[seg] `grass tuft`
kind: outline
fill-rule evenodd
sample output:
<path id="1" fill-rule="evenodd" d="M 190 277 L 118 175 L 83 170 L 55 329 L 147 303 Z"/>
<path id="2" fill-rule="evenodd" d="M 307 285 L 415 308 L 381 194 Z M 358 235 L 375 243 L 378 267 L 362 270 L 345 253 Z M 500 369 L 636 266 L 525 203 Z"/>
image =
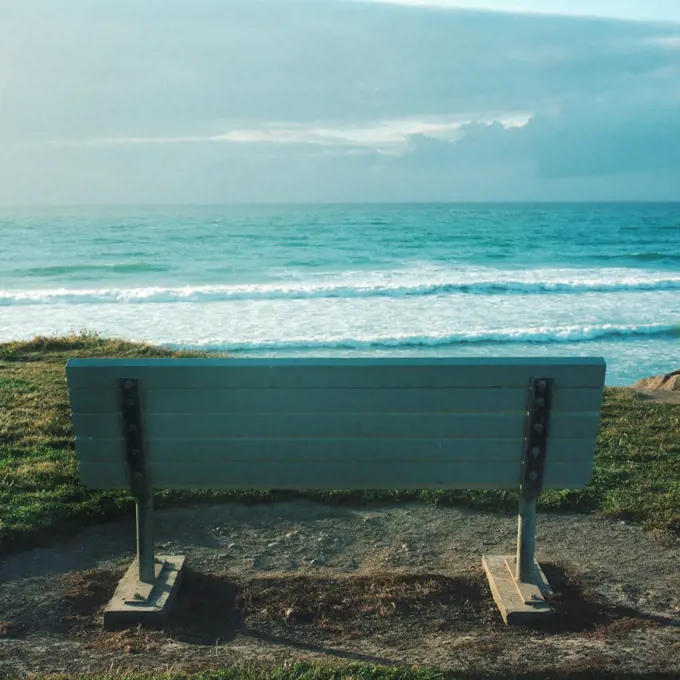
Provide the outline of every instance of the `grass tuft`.
<path id="1" fill-rule="evenodd" d="M 467 672 L 444 671 L 418 666 L 386 666 L 352 663 L 312 662 L 303 659 L 276 667 L 255 663 L 187 672 L 159 672 L 121 671 L 104 675 L 51 675 L 48 680 L 100 680 L 653 680 L 678 680 L 675 673 L 637 673 L 620 671 L 609 673 L 596 670 L 577 670 L 570 672 L 527 671 L 518 673 L 503 671 L 496 673 L 471 671 Z M 47 680 L 47 676 L 30 675 L 33 680 Z"/>

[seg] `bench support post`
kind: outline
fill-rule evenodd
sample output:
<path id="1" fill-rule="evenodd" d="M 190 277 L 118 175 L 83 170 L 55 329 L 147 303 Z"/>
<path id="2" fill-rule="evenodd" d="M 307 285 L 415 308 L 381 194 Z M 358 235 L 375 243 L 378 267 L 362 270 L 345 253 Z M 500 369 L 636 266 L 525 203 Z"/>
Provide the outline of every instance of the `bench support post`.
<path id="1" fill-rule="evenodd" d="M 104 612 L 104 628 L 109 630 L 136 625 L 153 628 L 163 628 L 178 590 L 185 560 L 184 556 L 155 555 L 153 523 L 153 492 L 145 444 L 143 417 L 139 381 L 133 377 L 120 380 L 121 408 L 126 461 L 131 493 L 136 499 L 136 535 L 137 557 L 124 576 Z"/>
<path id="2" fill-rule="evenodd" d="M 529 394 L 525 440 L 525 453 L 522 467 L 518 519 L 517 550 L 515 556 L 484 556 L 483 563 L 494 598 L 506 623 L 532 623 L 554 610 L 547 601 L 552 595 L 549 584 L 535 558 L 536 503 L 542 489 L 547 449 L 548 424 L 551 394 L 551 380 L 546 378 L 531 379 Z"/>
<path id="3" fill-rule="evenodd" d="M 147 498 L 136 500 L 136 528 L 137 550 L 137 561 L 139 573 L 138 577 L 141 582 L 152 584 L 155 580 L 154 565 L 155 560 L 154 551 L 153 516 L 153 498 L 150 493 Z"/>
<path id="4" fill-rule="evenodd" d="M 536 509 L 536 498 L 531 499 L 521 493 L 519 501 L 518 526 L 516 569 L 515 577 L 517 581 L 530 583 L 534 563 L 535 547 Z"/>

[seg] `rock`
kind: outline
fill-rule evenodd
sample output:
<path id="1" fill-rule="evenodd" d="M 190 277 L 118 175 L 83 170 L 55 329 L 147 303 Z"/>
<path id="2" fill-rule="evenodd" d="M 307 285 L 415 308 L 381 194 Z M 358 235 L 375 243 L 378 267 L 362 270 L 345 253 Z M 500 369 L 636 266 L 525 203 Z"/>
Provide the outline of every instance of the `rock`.
<path id="1" fill-rule="evenodd" d="M 639 380 L 632 386 L 634 389 L 654 391 L 657 390 L 672 391 L 676 391 L 680 392 L 680 369 L 672 372 L 657 376 L 653 376 Z"/>

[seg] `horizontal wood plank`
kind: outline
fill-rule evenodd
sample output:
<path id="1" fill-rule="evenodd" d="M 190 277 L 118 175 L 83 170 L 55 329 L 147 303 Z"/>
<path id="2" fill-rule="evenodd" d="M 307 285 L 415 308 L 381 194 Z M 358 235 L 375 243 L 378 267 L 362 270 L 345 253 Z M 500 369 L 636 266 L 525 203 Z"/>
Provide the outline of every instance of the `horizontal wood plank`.
<path id="1" fill-rule="evenodd" d="M 269 438 L 357 438 L 361 437 L 390 439 L 413 438 L 520 438 L 524 436 L 527 417 L 521 413 L 479 414 L 412 414 L 408 413 L 390 414 L 268 414 L 253 414 L 147 414 L 144 420 L 145 436 L 150 441 L 157 438 L 201 439 L 254 437 Z M 599 424 L 599 416 L 597 412 L 551 414 L 549 431 L 552 438 L 595 438 Z M 74 413 L 72 417 L 76 433 L 84 437 L 114 438 L 122 435 L 122 417 L 117 414 L 82 414 Z"/>
<path id="2" fill-rule="evenodd" d="M 431 461 L 513 462 L 520 465 L 524 452 L 524 439 L 458 439 L 454 440 L 420 439 L 385 440 L 371 439 L 268 439 L 254 438 L 237 440 L 221 439 L 204 440 L 184 439 L 156 439 L 149 443 L 148 450 L 149 459 L 156 464 L 167 462 L 193 462 L 207 465 L 237 461 L 250 462 L 355 461 L 397 462 L 410 461 L 415 463 Z M 116 462 L 122 466 L 124 459 L 124 444 L 122 439 L 106 439 L 77 437 L 76 446 L 79 460 L 86 462 Z M 588 461 L 593 459 L 594 441 L 578 439 L 549 439 L 547 448 L 549 460 L 557 462 Z"/>
<path id="3" fill-rule="evenodd" d="M 155 390 L 141 384 L 144 413 L 180 414 L 185 413 L 439 413 L 458 413 L 525 412 L 527 404 L 528 388 L 404 388 L 331 389 L 325 388 L 295 389 L 171 389 Z M 104 413 L 116 413 L 120 411 L 120 394 L 114 389 L 71 389 L 70 395 L 73 412 L 89 414 Z M 597 411 L 600 407 L 603 388 L 565 388 L 554 386 L 551 411 Z"/>
<path id="4" fill-rule="evenodd" d="M 452 488 L 518 488 L 523 450 L 527 388 L 531 377 L 551 377 L 555 382 L 548 446 L 547 488 L 580 488 L 590 479 L 605 365 L 602 359 L 407 359 L 161 360 L 71 360 L 67 372 L 82 480 L 95 488 L 127 488 L 118 401 L 118 379 L 137 376 L 142 382 L 144 422 L 154 486 L 161 488 L 291 488 L 295 489 Z"/>
<path id="5" fill-rule="evenodd" d="M 71 389 L 115 388 L 118 378 L 137 377 L 154 389 L 269 388 L 359 388 L 432 387 L 526 387 L 532 377 L 552 377 L 562 387 L 598 387 L 604 384 L 605 360 L 594 358 L 569 359 L 561 358 L 521 358 L 505 359 L 483 358 L 454 359 L 448 358 L 426 359 L 410 359 L 296 360 L 253 359 L 249 360 L 215 359 L 121 360 L 78 359 L 67 362 L 67 377 Z"/>
<path id="6" fill-rule="evenodd" d="M 270 463 L 258 466 L 236 462 L 209 466 L 187 463 L 166 463 L 150 466 L 153 488 L 306 489 L 451 489 L 461 488 L 508 489 L 518 488 L 520 469 L 515 463 L 496 463 L 492 466 L 482 463 L 459 462 L 453 463 L 424 463 L 338 462 Z M 545 487 L 559 489 L 580 488 L 589 482 L 592 472 L 592 461 L 577 464 L 549 462 L 546 468 Z M 123 466 L 113 463 L 81 463 L 80 467 L 82 482 L 93 488 L 128 488 Z"/>

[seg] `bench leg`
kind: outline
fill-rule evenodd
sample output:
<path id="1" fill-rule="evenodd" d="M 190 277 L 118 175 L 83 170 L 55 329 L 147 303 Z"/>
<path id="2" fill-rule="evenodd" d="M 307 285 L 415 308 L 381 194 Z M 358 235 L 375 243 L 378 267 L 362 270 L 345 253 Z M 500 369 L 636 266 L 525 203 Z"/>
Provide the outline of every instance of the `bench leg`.
<path id="1" fill-rule="evenodd" d="M 137 558 L 131 565 L 119 583 L 113 597 L 104 611 L 104 629 L 111 630 L 140 625 L 147 628 L 163 628 L 180 585 L 185 559 L 182 555 L 154 555 L 153 515 L 153 496 L 150 492 L 145 497 L 137 499 L 136 512 Z"/>
<path id="2" fill-rule="evenodd" d="M 515 579 L 519 582 L 530 583 L 534 567 L 535 557 L 536 504 L 536 498 L 529 498 L 521 494 L 519 503 L 517 549 Z"/>
<path id="3" fill-rule="evenodd" d="M 153 495 L 149 494 L 147 499 L 138 499 L 136 503 L 136 527 L 137 549 L 137 561 L 139 572 L 138 577 L 141 582 L 151 584 L 156 580 L 154 565 L 154 543 L 153 520 Z"/>
<path id="4" fill-rule="evenodd" d="M 534 555 L 536 519 L 536 498 L 521 494 L 518 517 L 518 534 L 516 555 L 489 555 L 483 557 L 483 564 L 494 599 L 506 624 L 533 624 L 544 619 L 554 611 L 548 601 L 552 596 L 551 588 Z"/>

